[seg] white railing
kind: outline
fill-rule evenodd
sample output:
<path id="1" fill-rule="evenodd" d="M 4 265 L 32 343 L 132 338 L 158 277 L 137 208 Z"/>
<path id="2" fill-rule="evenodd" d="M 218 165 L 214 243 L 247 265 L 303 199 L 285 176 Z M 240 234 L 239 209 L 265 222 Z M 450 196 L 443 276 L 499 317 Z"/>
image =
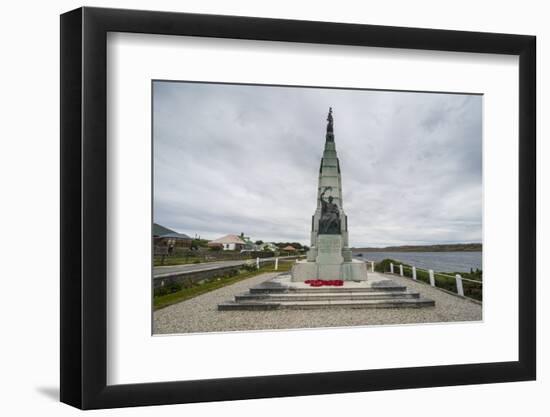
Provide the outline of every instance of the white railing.
<path id="1" fill-rule="evenodd" d="M 405 266 L 402 264 L 394 265 L 394 263 L 390 263 L 390 268 L 389 272 L 392 274 L 395 274 L 395 267 L 398 266 L 399 270 L 398 274 L 402 277 L 407 277 L 404 273 L 404 268 L 408 268 L 411 269 L 411 275 L 413 280 L 418 281 L 417 271 L 423 271 L 428 273 L 429 284 L 433 287 L 438 288 L 436 284 L 436 275 L 449 278 L 454 279 L 456 286 L 456 293 L 462 297 L 466 297 L 464 293 L 464 288 L 463 281 L 469 282 L 480 285 L 483 285 L 483 281 L 466 278 L 462 277 L 459 273 L 454 276 L 446 274 L 440 273 L 436 273 L 434 270 L 430 269 L 417 268 L 416 266 Z M 375 261 L 366 261 L 371 264 L 371 271 L 374 272 L 375 270 Z"/>
<path id="2" fill-rule="evenodd" d="M 367 272 L 370 264 L 370 270 L 373 274 L 375 271 L 375 261 L 368 260 L 364 259 L 366 260 L 362 260 L 367 264 Z"/>

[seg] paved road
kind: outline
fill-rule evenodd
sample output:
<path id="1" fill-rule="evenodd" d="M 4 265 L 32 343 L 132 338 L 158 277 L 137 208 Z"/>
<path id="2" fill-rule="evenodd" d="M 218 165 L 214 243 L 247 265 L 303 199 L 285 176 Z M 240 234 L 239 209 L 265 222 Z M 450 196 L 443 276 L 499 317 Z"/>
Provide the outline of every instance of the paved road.
<path id="1" fill-rule="evenodd" d="M 190 264 L 170 266 L 158 266 L 153 268 L 153 275 L 155 278 L 160 277 L 166 277 L 177 274 L 217 269 L 230 266 L 242 265 L 248 262 L 256 262 L 254 258 L 253 260 L 234 260 L 211 262 L 196 264 Z M 269 258 L 261 258 L 259 262 L 274 261 L 274 256 Z M 292 256 L 286 256 L 284 257 L 279 257 L 279 260 L 296 258 Z"/>

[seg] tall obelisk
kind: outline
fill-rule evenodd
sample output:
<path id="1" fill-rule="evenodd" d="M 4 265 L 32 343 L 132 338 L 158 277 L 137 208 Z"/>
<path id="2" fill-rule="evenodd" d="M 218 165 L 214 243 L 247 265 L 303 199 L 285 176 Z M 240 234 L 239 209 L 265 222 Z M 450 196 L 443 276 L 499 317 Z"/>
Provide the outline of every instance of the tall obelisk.
<path id="1" fill-rule="evenodd" d="M 351 250 L 348 246 L 348 233 L 347 216 L 343 209 L 341 171 L 335 145 L 334 128 L 334 120 L 331 107 L 328 112 L 324 151 L 321 161 L 319 173 L 316 211 L 312 217 L 311 232 L 311 247 L 307 255 L 307 260 L 297 262 L 292 271 L 292 281 L 304 281 L 310 279 L 337 279 L 358 281 L 367 279 L 367 271 L 365 262 L 352 259 Z"/>

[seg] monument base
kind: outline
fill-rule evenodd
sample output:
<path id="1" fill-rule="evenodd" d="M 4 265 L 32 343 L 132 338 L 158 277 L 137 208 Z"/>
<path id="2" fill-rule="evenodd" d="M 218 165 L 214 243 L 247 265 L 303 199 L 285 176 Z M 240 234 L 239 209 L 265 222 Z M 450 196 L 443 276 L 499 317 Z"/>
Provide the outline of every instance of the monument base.
<path id="1" fill-rule="evenodd" d="M 301 282 L 312 279 L 329 280 L 360 281 L 367 281 L 367 266 L 365 262 L 357 260 L 353 260 L 350 248 L 343 248 L 342 235 L 323 235 L 317 236 L 316 247 L 311 248 L 307 255 L 307 259 L 296 263 L 292 269 L 291 275 L 294 282 Z"/>
<path id="2" fill-rule="evenodd" d="M 313 279 L 330 280 L 359 281 L 367 281 L 367 264 L 364 262 L 356 260 L 352 260 L 351 262 L 344 262 L 337 264 L 321 264 L 314 262 L 309 262 L 306 260 L 298 261 L 292 268 L 291 274 L 293 282 L 302 282 Z"/>
<path id="3" fill-rule="evenodd" d="M 319 235 L 317 238 L 317 243 L 316 247 L 317 251 L 316 263 L 323 265 L 340 265 L 344 260 L 342 253 L 342 239 L 341 235 Z"/>

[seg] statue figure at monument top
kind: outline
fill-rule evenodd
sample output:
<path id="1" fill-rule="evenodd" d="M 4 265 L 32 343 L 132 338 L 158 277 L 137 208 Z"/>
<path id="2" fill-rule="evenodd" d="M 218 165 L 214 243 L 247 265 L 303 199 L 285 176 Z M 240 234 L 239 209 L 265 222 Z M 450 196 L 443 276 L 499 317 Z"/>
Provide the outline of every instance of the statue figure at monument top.
<path id="1" fill-rule="evenodd" d="M 327 118 L 328 123 L 327 126 L 327 134 L 329 133 L 333 133 L 333 120 L 332 111 L 332 107 L 329 107 L 329 112 Z"/>

